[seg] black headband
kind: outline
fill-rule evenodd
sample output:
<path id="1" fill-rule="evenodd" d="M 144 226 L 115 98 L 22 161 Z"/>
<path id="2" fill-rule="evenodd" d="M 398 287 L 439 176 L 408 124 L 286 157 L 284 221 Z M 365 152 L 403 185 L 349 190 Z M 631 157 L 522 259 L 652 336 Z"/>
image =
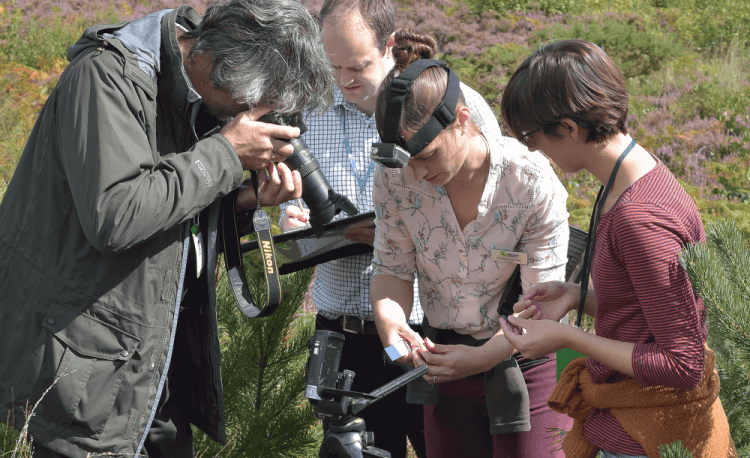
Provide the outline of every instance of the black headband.
<path id="1" fill-rule="evenodd" d="M 455 109 L 458 101 L 460 90 L 459 78 L 444 62 L 432 59 L 420 59 L 413 63 L 391 81 L 386 87 L 386 105 L 384 125 L 382 139 L 383 143 L 394 143 L 404 148 L 412 157 L 417 154 L 436 138 L 444 128 L 449 126 L 455 118 Z M 399 126 L 404 101 L 415 79 L 425 70 L 432 67 L 441 67 L 445 69 L 448 75 L 448 83 L 444 96 L 425 125 L 407 142 L 400 133 Z"/>

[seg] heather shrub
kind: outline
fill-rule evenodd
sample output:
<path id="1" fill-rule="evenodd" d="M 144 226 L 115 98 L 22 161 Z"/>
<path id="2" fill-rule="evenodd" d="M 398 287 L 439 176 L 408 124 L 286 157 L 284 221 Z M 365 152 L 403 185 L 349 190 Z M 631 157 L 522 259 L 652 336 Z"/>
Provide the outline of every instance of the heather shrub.
<path id="1" fill-rule="evenodd" d="M 438 57 L 446 61 L 459 76 L 463 82 L 481 93 L 496 113 L 500 112 L 500 99 L 502 95 L 502 90 L 515 69 L 529 55 L 529 50 L 526 46 L 512 42 L 506 42 L 487 47 L 484 52 L 462 57 L 452 54 L 445 54 Z"/>
<path id="2" fill-rule="evenodd" d="M 481 13 L 485 11 L 541 11 L 547 14 L 557 14 L 566 13 L 575 10 L 576 6 L 575 0 L 467 0 L 466 2 L 475 13 Z"/>
<path id="3" fill-rule="evenodd" d="M 681 36 L 694 44 L 697 48 L 712 51 L 720 48 L 735 39 L 739 39 L 744 47 L 750 46 L 750 39 L 748 33 L 750 29 L 750 3 L 745 0 L 657 0 L 657 6 L 665 3 L 664 10 L 670 24 L 674 26 Z"/>
<path id="4" fill-rule="evenodd" d="M 715 80 L 709 80 L 697 84 L 690 94 L 686 97 L 682 103 L 687 111 L 693 111 L 703 118 L 718 118 L 729 113 L 742 113 L 750 104 L 750 84 L 738 91 L 728 87 Z"/>
<path id="5" fill-rule="evenodd" d="M 588 231 L 589 223 L 595 200 L 601 183 L 591 174 L 587 172 L 567 173 L 561 172 L 557 166 L 553 164 L 553 167 L 556 171 L 568 193 L 567 206 L 569 214 L 569 223 L 584 230 Z"/>
<path id="6" fill-rule="evenodd" d="M 41 107 L 55 84 L 58 76 L 64 67 L 65 62 L 60 58 L 50 61 L 39 59 L 45 70 L 39 70 L 13 61 L 0 51 L 0 114 L 0 181 L 0 189 L 4 193 L 5 185 L 12 174 Z"/>
<path id="7" fill-rule="evenodd" d="M 146 15 L 158 10 L 174 8 L 183 4 L 189 5 L 196 9 L 199 13 L 203 13 L 211 0 L 187 0 L 176 2 L 172 0 L 120 0 L 116 2 L 107 2 L 100 0 L 79 0 L 71 1 L 49 0 L 1 0 L 5 2 L 10 1 L 16 7 L 22 10 L 25 18 L 38 18 L 46 21 L 58 17 L 68 22 L 80 21 L 87 24 L 102 23 L 115 23 L 121 20 L 126 20 Z"/>
<path id="8" fill-rule="evenodd" d="M 701 117 L 710 118 L 732 117 L 732 115 L 747 115 L 746 110 L 750 105 L 750 58 L 747 47 L 743 47 L 740 39 L 735 38 L 724 46 L 710 53 L 705 53 L 693 73 L 698 75 L 692 88 L 692 93 L 685 95 L 683 106 L 686 111 L 697 112 Z M 727 126 L 731 130 L 733 126 Z"/>
<path id="9" fill-rule="evenodd" d="M 604 14 L 571 19 L 565 24 L 558 23 L 547 29 L 540 31 L 537 35 L 539 40 L 578 38 L 587 40 L 601 46 L 618 66 L 626 78 L 650 75 L 661 68 L 664 62 L 679 56 L 685 52 L 684 47 L 670 35 L 655 29 L 640 16 L 631 14 L 625 15 Z"/>
<path id="10" fill-rule="evenodd" d="M 47 62 L 51 62 L 65 58 L 68 47 L 77 40 L 84 26 L 84 21 L 74 16 L 65 20 L 58 14 L 54 14 L 44 17 L 40 17 L 19 7 L 16 1 L 0 3 L 0 13 L 4 16 L 0 29 L 0 44 L 2 44 L 2 51 L 7 57 L 11 61 L 31 67 L 39 68 Z M 45 26 L 38 26 L 41 22 Z"/>

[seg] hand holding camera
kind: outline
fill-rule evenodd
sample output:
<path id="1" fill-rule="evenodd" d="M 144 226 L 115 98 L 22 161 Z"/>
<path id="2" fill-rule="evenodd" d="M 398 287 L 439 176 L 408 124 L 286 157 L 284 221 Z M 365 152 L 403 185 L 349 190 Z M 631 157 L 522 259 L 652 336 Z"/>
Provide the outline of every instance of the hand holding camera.
<path id="1" fill-rule="evenodd" d="M 222 128 L 221 132 L 233 146 L 245 170 L 260 170 L 264 168 L 271 162 L 281 162 L 294 152 L 294 148 L 289 142 L 284 140 L 298 137 L 301 133 L 299 128 L 295 126 L 274 124 L 260 120 L 271 111 L 269 107 L 257 107 L 252 110 L 243 112 L 234 117 Z"/>
<path id="2" fill-rule="evenodd" d="M 310 210 L 309 217 L 310 223 L 318 236 L 322 235 L 323 225 L 329 222 L 342 210 L 351 216 L 358 214 L 358 210 L 347 197 L 334 192 L 321 170 L 318 162 L 312 154 L 309 147 L 302 138 L 290 138 L 287 143 L 292 146 L 293 152 L 283 160 L 289 166 L 291 170 L 299 172 L 302 180 L 302 198 Z M 307 129 L 302 114 L 286 115 L 270 112 L 261 117 L 259 121 L 281 126 L 296 126 L 299 130 L 299 135 L 305 133 Z M 288 141 L 276 139 L 283 142 Z"/>

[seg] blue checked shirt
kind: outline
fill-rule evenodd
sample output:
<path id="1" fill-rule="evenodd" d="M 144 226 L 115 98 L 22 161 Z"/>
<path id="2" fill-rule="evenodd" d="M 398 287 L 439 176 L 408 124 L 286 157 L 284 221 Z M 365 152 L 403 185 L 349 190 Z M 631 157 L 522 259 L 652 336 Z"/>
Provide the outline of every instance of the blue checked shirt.
<path id="1" fill-rule="evenodd" d="M 370 160 L 371 145 L 380 141 L 374 115 L 369 117 L 357 109 L 355 105 L 345 100 L 337 87 L 334 103 L 326 113 L 306 116 L 307 131 L 302 137 L 320 164 L 320 168 L 334 191 L 345 196 L 362 212 L 373 211 L 372 193 L 375 170 L 379 166 Z M 312 296 L 317 312 L 330 319 L 336 319 L 344 315 L 354 316 L 366 320 L 374 320 L 369 298 L 369 285 L 373 274 L 372 263 L 373 255 L 369 253 L 339 259 L 322 264 L 317 267 L 313 285 Z M 501 136 L 497 119 L 489 106 L 479 93 L 461 83 L 461 89 L 474 122 L 488 135 Z M 414 281 L 414 300 L 409 324 L 420 325 L 424 315 L 419 302 L 418 282 Z M 347 153 L 347 142 L 356 168 L 352 166 Z M 287 205 L 297 205 L 295 200 L 282 205 L 282 218 Z M 342 211 L 335 219 L 349 216 Z"/>

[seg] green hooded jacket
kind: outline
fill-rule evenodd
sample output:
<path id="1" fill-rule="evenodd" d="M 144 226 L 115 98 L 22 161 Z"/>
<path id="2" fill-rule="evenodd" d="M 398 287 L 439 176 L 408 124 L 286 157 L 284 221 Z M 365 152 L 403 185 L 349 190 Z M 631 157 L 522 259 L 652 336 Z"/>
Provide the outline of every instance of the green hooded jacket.
<path id="1" fill-rule="evenodd" d="M 89 28 L 68 53 L 69 64 L 42 110 L 0 206 L 0 400 L 11 413 L 11 421 L 20 429 L 27 417 L 27 409 L 41 398 L 29 423 L 35 441 L 66 455 L 86 457 L 86 452 L 139 453 L 160 399 L 171 362 L 170 379 L 178 381 L 181 410 L 188 420 L 219 442 L 225 442 L 219 343 L 215 301 L 216 229 L 219 200 L 240 185 L 244 172 L 232 145 L 219 133 L 216 121 L 206 129 L 200 114 L 200 100 L 185 76 L 176 36 L 176 23 L 190 30 L 201 21 L 199 14 L 184 5 L 174 10 L 163 10 L 134 21 Z M 189 228 L 199 214 L 208 266 L 196 279 Z"/>

